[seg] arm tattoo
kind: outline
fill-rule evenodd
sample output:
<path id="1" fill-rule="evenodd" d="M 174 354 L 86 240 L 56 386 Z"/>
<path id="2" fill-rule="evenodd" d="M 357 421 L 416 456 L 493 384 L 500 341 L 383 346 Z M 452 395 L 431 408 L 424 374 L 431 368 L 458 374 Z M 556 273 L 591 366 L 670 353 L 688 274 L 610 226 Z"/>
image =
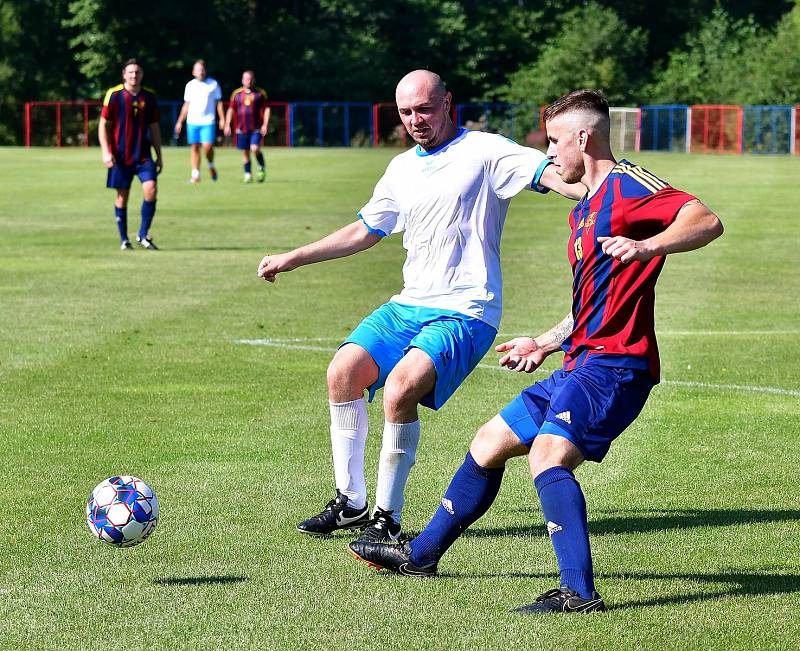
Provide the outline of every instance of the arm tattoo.
<path id="1" fill-rule="evenodd" d="M 571 312 L 567 317 L 558 324 L 552 328 L 540 338 L 540 345 L 545 348 L 553 347 L 558 349 L 573 330 L 574 322 Z"/>

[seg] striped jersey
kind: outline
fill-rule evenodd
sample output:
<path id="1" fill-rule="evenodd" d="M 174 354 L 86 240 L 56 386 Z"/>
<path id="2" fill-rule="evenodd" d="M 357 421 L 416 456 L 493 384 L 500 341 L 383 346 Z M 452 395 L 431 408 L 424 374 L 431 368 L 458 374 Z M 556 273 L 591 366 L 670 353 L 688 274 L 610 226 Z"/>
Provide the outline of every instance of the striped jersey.
<path id="1" fill-rule="evenodd" d="M 230 107 L 234 109 L 236 129 L 236 133 L 248 133 L 256 131 L 262 127 L 265 113 L 267 98 L 266 91 L 260 88 L 250 89 L 250 90 L 240 87 L 233 92 L 230 99 Z"/>
<path id="2" fill-rule="evenodd" d="M 672 187 L 646 170 L 625 160 L 620 160 L 594 194 L 583 198 L 570 213 L 571 236 L 568 247 L 568 255 L 573 272 L 573 331 L 563 343 L 565 371 L 587 364 L 594 364 L 647 370 L 657 381 L 661 372 L 654 326 L 655 285 L 665 261 L 665 256 L 657 256 L 646 262 L 638 261 L 623 263 L 604 253 L 597 238 L 601 236 L 624 236 L 638 241 L 654 236 L 672 223 L 681 207 L 696 197 Z"/>
<path id="3" fill-rule="evenodd" d="M 108 89 L 104 99 L 101 114 L 111 125 L 111 140 L 109 144 L 113 155 L 119 163 L 130 166 L 151 159 L 151 146 L 150 125 L 159 121 L 160 115 L 156 97 L 153 92 L 143 88 L 135 95 L 131 93 L 121 84 Z"/>

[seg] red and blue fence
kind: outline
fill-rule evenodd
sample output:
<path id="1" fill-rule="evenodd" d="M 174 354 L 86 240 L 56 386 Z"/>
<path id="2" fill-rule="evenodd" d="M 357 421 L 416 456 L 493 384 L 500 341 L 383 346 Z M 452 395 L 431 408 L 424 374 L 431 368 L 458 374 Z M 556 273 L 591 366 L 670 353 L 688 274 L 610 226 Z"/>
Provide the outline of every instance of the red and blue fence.
<path id="1" fill-rule="evenodd" d="M 635 150 L 714 153 L 800 154 L 799 105 L 702 105 L 664 104 L 635 107 L 612 107 L 612 146 L 618 150 Z M 270 129 L 264 143 L 270 146 L 319 147 L 405 146 L 410 144 L 393 102 L 270 102 L 271 112 Z M 27 102 L 24 107 L 24 146 L 89 146 L 97 144 L 97 127 L 101 103 L 95 100 Z M 452 116 L 457 126 L 499 133 L 519 142 L 525 141 L 541 146 L 545 142 L 540 128 L 542 108 L 535 105 L 482 102 L 453 105 Z M 171 135 L 182 101 L 160 101 L 162 138 L 175 144 L 183 144 Z"/>

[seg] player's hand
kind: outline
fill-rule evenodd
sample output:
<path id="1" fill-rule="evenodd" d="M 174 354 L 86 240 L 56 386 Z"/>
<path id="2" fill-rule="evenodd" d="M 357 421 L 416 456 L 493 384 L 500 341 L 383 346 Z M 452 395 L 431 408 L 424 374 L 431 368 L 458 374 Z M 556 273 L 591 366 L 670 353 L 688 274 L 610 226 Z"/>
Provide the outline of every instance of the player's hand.
<path id="1" fill-rule="evenodd" d="M 262 137 L 265 137 L 267 133 L 267 125 L 263 125 L 260 129 L 260 133 Z"/>
<path id="2" fill-rule="evenodd" d="M 226 137 L 231 136 L 231 129 L 230 125 L 225 125 L 223 129 L 223 132 Z"/>
<path id="3" fill-rule="evenodd" d="M 600 236 L 596 239 L 601 245 L 603 252 L 617 260 L 626 263 L 636 260 L 643 261 L 647 261 L 653 258 L 657 253 L 648 247 L 646 241 L 638 241 L 620 236 Z"/>
<path id="4" fill-rule="evenodd" d="M 180 121 L 175 123 L 174 132 L 176 137 L 180 136 L 180 135 L 182 128 L 182 124 Z"/>
<path id="5" fill-rule="evenodd" d="M 520 372 L 530 373 L 540 366 L 548 354 L 539 346 L 535 339 L 528 337 L 519 337 L 498 345 L 494 348 L 498 352 L 503 352 L 507 353 L 499 359 L 499 365 Z"/>
<path id="6" fill-rule="evenodd" d="M 105 166 L 110 169 L 114 166 L 115 162 L 114 155 L 109 152 L 104 152 L 102 156 L 102 160 Z"/>
<path id="7" fill-rule="evenodd" d="M 220 119 L 218 123 L 219 127 L 220 130 L 224 130 L 224 119 Z"/>
<path id="8" fill-rule="evenodd" d="M 159 155 L 156 160 L 155 164 L 156 168 L 156 175 L 160 175 L 163 170 L 163 161 L 161 156 Z"/>
<path id="9" fill-rule="evenodd" d="M 265 280 L 269 282 L 274 282 L 277 274 L 282 272 L 290 271 L 297 267 L 292 264 L 288 254 L 279 254 L 275 255 L 268 255 L 264 257 L 259 265 L 257 275 Z"/>

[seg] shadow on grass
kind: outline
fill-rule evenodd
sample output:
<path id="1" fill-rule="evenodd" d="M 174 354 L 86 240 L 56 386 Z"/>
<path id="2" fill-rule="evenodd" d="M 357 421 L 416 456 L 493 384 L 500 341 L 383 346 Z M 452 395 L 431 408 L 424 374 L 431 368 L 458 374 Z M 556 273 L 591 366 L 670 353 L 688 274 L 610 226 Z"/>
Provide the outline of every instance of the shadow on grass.
<path id="1" fill-rule="evenodd" d="M 712 591 L 690 591 L 637 600 L 607 603 L 608 610 L 637 609 L 717 600 L 721 598 L 771 596 L 786 594 L 800 593 L 800 575 L 770 572 L 754 570 L 754 571 L 728 571 L 716 573 L 656 573 L 642 572 L 620 573 L 602 573 L 597 576 L 599 584 L 606 580 L 631 581 L 656 581 L 661 582 L 684 581 L 696 589 L 698 582 L 716 586 Z M 442 578 L 465 579 L 520 579 L 541 581 L 542 585 L 533 590 L 543 589 L 559 578 L 557 574 L 547 573 L 500 572 L 491 574 L 459 573 L 439 573 Z"/>
<path id="2" fill-rule="evenodd" d="M 591 518 L 589 522 L 589 531 L 591 536 L 635 533 L 648 533 L 676 529 L 685 529 L 701 527 L 719 527 L 792 521 L 800 521 L 800 510 L 782 509 L 675 509 L 667 510 L 651 509 L 631 511 L 615 511 L 614 515 Z M 544 530 L 541 512 L 526 510 L 532 518 L 530 526 L 484 528 L 478 527 L 471 528 L 464 532 L 464 537 L 479 537 L 528 536 Z"/>
<path id="3" fill-rule="evenodd" d="M 224 584 L 239 583 L 248 581 L 249 577 L 244 576 L 226 575 L 220 576 L 177 577 L 170 577 L 158 579 L 153 582 L 157 585 L 168 586 L 178 585 L 187 586 L 195 586 L 213 584 Z"/>

